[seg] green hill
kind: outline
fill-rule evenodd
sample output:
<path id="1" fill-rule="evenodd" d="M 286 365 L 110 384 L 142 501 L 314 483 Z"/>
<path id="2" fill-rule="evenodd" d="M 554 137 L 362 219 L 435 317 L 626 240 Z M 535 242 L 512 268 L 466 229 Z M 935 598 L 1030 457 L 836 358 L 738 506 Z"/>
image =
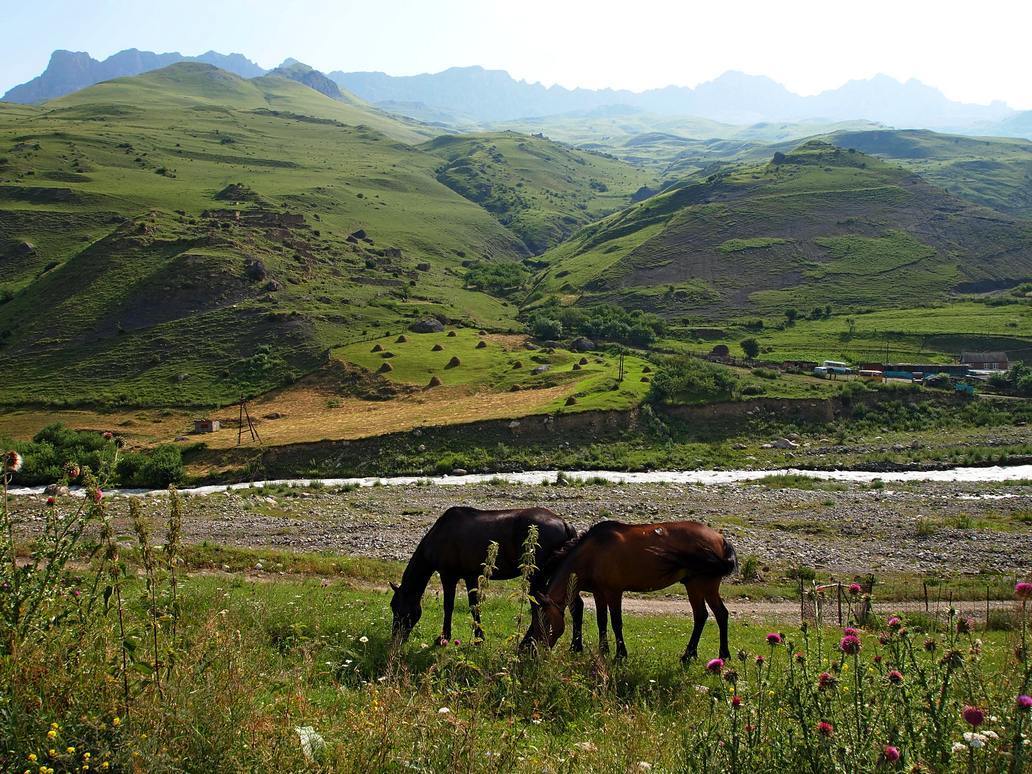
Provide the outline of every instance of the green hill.
<path id="1" fill-rule="evenodd" d="M 502 328 L 512 326 L 516 310 L 492 297 L 463 288 L 463 260 L 515 260 L 526 254 L 523 244 L 487 213 L 435 179 L 440 159 L 399 140 L 422 138 L 419 132 L 354 100 L 336 101 L 293 81 L 271 76 L 247 81 L 207 65 L 181 64 L 136 77 L 103 83 L 37 108 L 0 109 L 0 384 L 0 403 L 114 402 L 157 405 L 222 403 L 275 386 L 319 365 L 329 348 L 375 334 L 375 328 L 434 313 Z"/>
<path id="2" fill-rule="evenodd" d="M 575 150 L 541 137 L 509 132 L 490 133 L 439 137 L 422 146 L 427 151 L 441 157 L 446 162 L 437 172 L 438 179 L 460 194 L 482 206 L 521 239 L 531 252 L 538 253 L 561 242 L 578 228 L 627 205 L 635 191 L 653 180 L 650 174 L 607 156 Z"/>
<path id="3" fill-rule="evenodd" d="M 880 130 L 876 131 L 840 132 L 828 135 L 826 139 L 839 147 L 850 148 L 900 164 L 953 194 L 1000 211 L 1027 217 L 1032 216 L 1032 140 L 992 137 L 972 137 L 944 134 L 922 130 Z"/>
<path id="4" fill-rule="evenodd" d="M 1032 225 L 953 197 L 914 174 L 866 155 L 814 140 L 763 165 L 731 168 L 699 182 L 684 183 L 588 227 L 543 257 L 550 264 L 538 280 L 538 292 L 559 294 L 579 303 L 611 302 L 656 312 L 671 318 L 698 317 L 718 319 L 738 314 L 820 306 L 880 308 L 910 306 L 943 298 L 952 291 L 1000 288 L 1032 277 Z"/>

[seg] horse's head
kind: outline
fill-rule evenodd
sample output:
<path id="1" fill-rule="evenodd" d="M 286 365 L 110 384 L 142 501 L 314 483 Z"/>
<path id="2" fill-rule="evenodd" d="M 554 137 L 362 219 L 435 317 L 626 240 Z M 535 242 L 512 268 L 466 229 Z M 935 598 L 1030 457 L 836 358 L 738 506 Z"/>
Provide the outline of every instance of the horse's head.
<path id="1" fill-rule="evenodd" d="M 403 641 L 407 640 L 412 630 L 420 619 L 422 612 L 419 596 L 407 594 L 396 584 L 392 582 L 390 585 L 394 592 L 390 605 L 393 615 L 393 621 L 392 630 L 393 636 Z"/>
<path id="2" fill-rule="evenodd" d="M 548 595 L 539 593 L 535 595 L 537 603 L 533 611 L 533 618 L 525 642 L 532 641 L 536 642 L 545 641 L 549 648 L 553 647 L 562 635 L 565 628 L 565 607 L 554 602 Z"/>

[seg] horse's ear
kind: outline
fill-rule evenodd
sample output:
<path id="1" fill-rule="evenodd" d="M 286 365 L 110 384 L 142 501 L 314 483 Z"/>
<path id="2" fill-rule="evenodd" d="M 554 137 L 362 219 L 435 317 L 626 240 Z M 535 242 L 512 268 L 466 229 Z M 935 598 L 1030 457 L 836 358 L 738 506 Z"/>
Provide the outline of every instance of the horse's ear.
<path id="1" fill-rule="evenodd" d="M 394 592 L 398 592 L 400 589 L 399 585 L 395 583 L 391 581 L 390 580 L 389 585 Z"/>

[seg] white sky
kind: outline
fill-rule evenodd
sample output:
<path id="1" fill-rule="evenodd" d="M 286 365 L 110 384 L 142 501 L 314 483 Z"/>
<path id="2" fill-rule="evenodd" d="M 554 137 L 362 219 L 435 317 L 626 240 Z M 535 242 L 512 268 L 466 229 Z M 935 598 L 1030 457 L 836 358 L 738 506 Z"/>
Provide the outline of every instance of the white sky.
<path id="1" fill-rule="evenodd" d="M 692 86 L 732 69 L 769 76 L 797 93 L 810 94 L 882 72 L 904 81 L 912 77 L 939 88 L 952 99 L 983 104 L 998 98 L 1019 109 L 1032 109 L 1032 0 L 870 0 L 848 3 L 777 0 L 593 0 L 360 0 L 179 0 L 159 4 L 144 0 L 0 0 L 0 21 L 7 32 L 0 54 L 0 92 L 42 72 L 53 49 L 87 50 L 97 59 L 128 47 L 195 54 L 211 49 L 240 52 L 268 68 L 291 56 L 322 70 L 379 70 L 394 74 L 411 74 L 473 64 L 507 70 L 516 78 L 573 86 L 643 89 L 673 84 Z"/>

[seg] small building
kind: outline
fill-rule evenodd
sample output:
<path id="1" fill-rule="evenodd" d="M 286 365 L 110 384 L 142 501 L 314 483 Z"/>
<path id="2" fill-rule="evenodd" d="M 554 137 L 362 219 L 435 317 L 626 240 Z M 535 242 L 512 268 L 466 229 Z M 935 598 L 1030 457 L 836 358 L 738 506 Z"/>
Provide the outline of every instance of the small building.
<path id="1" fill-rule="evenodd" d="M 198 419 L 194 420 L 194 433 L 213 433 L 220 430 L 220 421 L 216 419 L 207 418 L 203 419 Z"/>
<path id="2" fill-rule="evenodd" d="M 960 362 L 975 370 L 998 371 L 1004 371 L 1008 370 L 1010 366 L 1008 357 L 1006 353 L 1001 351 L 993 352 L 962 352 Z"/>

